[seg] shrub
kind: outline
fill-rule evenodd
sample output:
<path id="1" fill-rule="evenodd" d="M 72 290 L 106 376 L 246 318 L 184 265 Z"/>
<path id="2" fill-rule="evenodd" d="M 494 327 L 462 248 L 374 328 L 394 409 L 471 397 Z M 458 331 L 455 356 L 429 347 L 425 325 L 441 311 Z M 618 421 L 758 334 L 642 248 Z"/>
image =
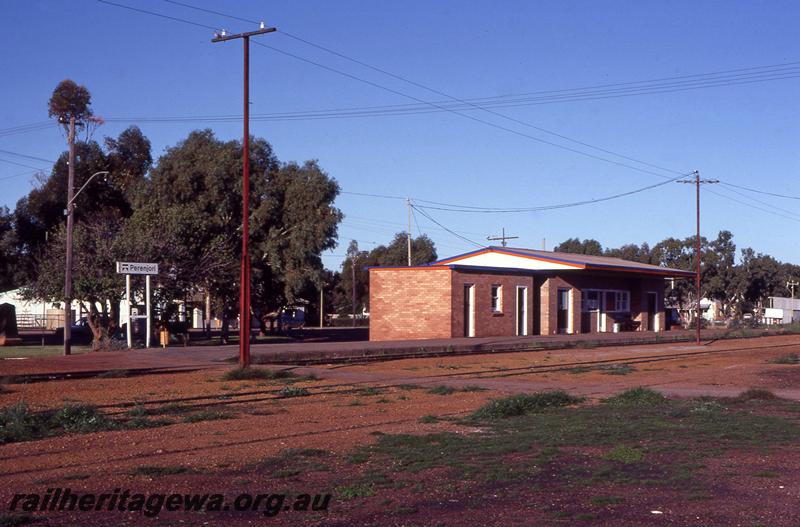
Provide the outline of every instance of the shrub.
<path id="1" fill-rule="evenodd" d="M 129 472 L 130 475 L 140 475 L 154 477 L 179 474 L 193 472 L 191 469 L 183 466 L 160 466 L 144 465 L 136 468 Z"/>
<path id="2" fill-rule="evenodd" d="M 661 394 L 649 388 L 641 387 L 636 387 L 628 390 L 614 396 L 606 399 L 604 403 L 616 406 L 653 406 L 663 404 L 667 399 Z"/>
<path id="3" fill-rule="evenodd" d="M 311 394 L 307 389 L 303 388 L 297 388 L 295 387 L 287 386 L 278 391 L 278 396 L 282 398 L 298 397 L 303 396 L 307 396 Z"/>
<path id="4" fill-rule="evenodd" d="M 114 424 L 94 406 L 82 404 L 67 404 L 52 417 L 53 424 L 62 428 L 68 433 L 88 433 L 116 428 Z"/>
<path id="5" fill-rule="evenodd" d="M 738 401 L 763 400 L 774 400 L 779 398 L 775 394 L 768 390 L 764 389 L 759 389 L 753 388 L 740 393 L 735 399 Z"/>
<path id="6" fill-rule="evenodd" d="M 36 517 L 26 514 L 0 514 L 0 527 L 14 527 L 31 524 L 35 523 L 39 521 Z"/>
<path id="7" fill-rule="evenodd" d="M 298 376 L 296 374 L 288 370 L 273 370 L 258 368 L 246 367 L 248 368 L 235 368 L 227 372 L 222 376 L 222 380 L 230 381 L 251 380 L 268 380 L 289 378 Z"/>
<path id="8" fill-rule="evenodd" d="M 465 392 L 478 392 L 487 391 L 487 389 L 477 385 L 466 385 L 460 389 L 460 391 Z"/>
<path id="9" fill-rule="evenodd" d="M 769 361 L 770 363 L 777 364 L 800 364 L 800 356 L 796 353 L 791 353 L 784 355 L 780 356 Z"/>
<path id="10" fill-rule="evenodd" d="M 339 487 L 335 490 L 338 497 L 342 499 L 352 499 L 356 498 L 369 497 L 375 495 L 375 490 L 373 485 L 365 483 L 360 483 L 352 485 Z"/>
<path id="11" fill-rule="evenodd" d="M 641 451 L 625 445 L 619 445 L 615 447 L 604 456 L 607 460 L 619 462 L 625 464 L 632 464 L 640 461 L 645 457 Z"/>
<path id="12" fill-rule="evenodd" d="M 46 426 L 41 417 L 31 412 L 28 406 L 23 401 L 16 404 L 0 409 L 0 444 L 5 443 L 33 440 L 46 435 Z"/>
<path id="13" fill-rule="evenodd" d="M 188 423 L 193 423 L 212 420 L 221 420 L 234 418 L 229 412 L 218 410 L 202 410 L 200 411 L 184 415 L 183 422 Z"/>
<path id="14" fill-rule="evenodd" d="M 427 392 L 431 394 L 440 395 L 449 395 L 455 392 L 455 388 L 447 386 L 441 385 L 430 389 Z"/>
<path id="15" fill-rule="evenodd" d="M 472 417 L 478 419 L 491 419 L 504 418 L 523 415 L 527 413 L 540 412 L 547 409 L 573 405 L 582 402 L 583 398 L 573 396 L 561 390 L 545 392 L 531 394 L 522 394 L 499 399 L 493 399 L 473 413 Z"/>

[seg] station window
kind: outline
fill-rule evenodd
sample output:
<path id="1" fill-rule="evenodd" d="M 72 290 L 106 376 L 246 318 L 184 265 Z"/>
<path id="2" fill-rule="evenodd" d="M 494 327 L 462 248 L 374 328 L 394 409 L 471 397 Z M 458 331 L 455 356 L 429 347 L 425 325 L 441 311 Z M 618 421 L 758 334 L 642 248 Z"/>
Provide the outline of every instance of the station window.
<path id="1" fill-rule="evenodd" d="M 491 308 L 492 312 L 497 313 L 502 312 L 502 285 L 491 285 Z"/>

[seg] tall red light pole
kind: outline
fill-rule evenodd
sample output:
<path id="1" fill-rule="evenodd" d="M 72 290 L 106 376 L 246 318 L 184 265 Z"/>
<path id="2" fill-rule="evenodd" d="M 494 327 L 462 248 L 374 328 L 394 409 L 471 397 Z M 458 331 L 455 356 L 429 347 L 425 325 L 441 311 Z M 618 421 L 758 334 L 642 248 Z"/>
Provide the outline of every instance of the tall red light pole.
<path id="1" fill-rule="evenodd" d="M 224 30 L 212 39 L 212 43 L 220 42 L 237 39 L 242 39 L 244 44 L 244 74 L 243 159 L 242 204 L 242 248 L 240 278 L 240 296 L 239 367 L 244 368 L 250 366 L 250 265 L 248 244 L 249 234 L 249 193 L 250 187 L 249 178 L 249 37 L 274 32 L 276 28 L 264 28 L 262 22 L 260 30 L 231 35 L 226 35 Z"/>
<path id="2" fill-rule="evenodd" d="M 699 171 L 693 171 L 694 179 L 677 180 L 678 183 L 691 184 L 696 184 L 696 247 L 695 251 L 696 267 L 695 273 L 696 299 L 696 344 L 700 345 L 701 337 L 701 249 L 700 226 L 700 188 L 701 184 L 710 184 L 719 183 L 719 180 L 713 179 L 700 179 Z"/>

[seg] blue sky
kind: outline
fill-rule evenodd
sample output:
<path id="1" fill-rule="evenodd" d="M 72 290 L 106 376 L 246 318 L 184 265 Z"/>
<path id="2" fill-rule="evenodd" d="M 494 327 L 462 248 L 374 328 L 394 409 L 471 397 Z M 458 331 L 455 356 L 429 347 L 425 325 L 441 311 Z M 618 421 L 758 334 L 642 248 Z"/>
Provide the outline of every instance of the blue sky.
<path id="1" fill-rule="evenodd" d="M 800 43 L 795 35 L 800 6 L 797 2 L 583 1 L 496 2 L 212 1 L 186 0 L 194 5 L 265 23 L 458 98 L 493 97 L 713 72 L 800 61 Z M 54 126 L 5 136 L 1 130 L 47 120 L 46 103 L 55 85 L 67 76 L 91 89 L 95 113 L 108 119 L 241 114 L 241 43 L 211 44 L 212 31 L 91 1 L 9 1 L 2 3 L 3 20 L 0 149 L 52 160 L 65 148 L 64 138 Z M 251 133 L 269 139 L 281 161 L 315 159 L 346 191 L 390 195 L 485 207 L 527 207 L 592 199 L 657 183 L 673 173 L 656 170 L 662 177 L 594 159 L 454 114 L 439 111 L 411 115 L 283 121 L 253 121 Z M 771 192 L 798 195 L 800 108 L 797 77 L 779 80 L 623 97 L 520 106 L 492 110 L 582 142 L 680 172 L 699 169 L 702 176 Z M 428 213 L 441 224 L 479 243 L 505 227 L 519 246 L 540 247 L 545 237 L 548 248 L 567 237 L 595 238 L 608 247 L 694 234 L 694 188 L 673 183 L 626 198 L 569 209 L 517 214 L 469 214 L 432 210 Z M 405 104 L 415 101 L 255 45 L 251 53 L 251 113 L 258 114 Z M 799 201 L 761 195 L 718 185 L 712 190 L 744 204 L 703 191 L 703 235 L 714 236 L 719 229 L 732 230 L 739 248 L 749 246 L 785 261 L 800 263 L 800 246 L 795 240 L 800 214 Z M 350 238 L 365 248 L 387 241 L 406 226 L 404 201 L 343 194 L 337 203 L 347 216 L 340 229 L 340 246 L 324 258 L 328 267 L 337 268 Z M 442 101 L 443 97 L 380 74 L 277 33 L 258 37 L 261 42 L 424 101 Z M 242 125 L 238 122 L 140 123 L 157 156 L 196 128 L 210 127 L 223 139 L 240 138 Z M 253 29 L 252 25 L 158 0 L 114 1 L 236 32 Z M 509 129 L 623 163 L 652 169 L 472 108 L 464 113 Z M 27 168 L 0 161 L 0 205 L 11 207 L 32 188 Z M 434 238 L 443 257 L 474 248 L 417 214 L 419 229 Z M 2 153 L 0 159 L 50 170 L 47 163 Z M 94 136 L 117 135 L 129 122 L 108 122 Z M 753 207 L 779 211 L 780 217 Z"/>

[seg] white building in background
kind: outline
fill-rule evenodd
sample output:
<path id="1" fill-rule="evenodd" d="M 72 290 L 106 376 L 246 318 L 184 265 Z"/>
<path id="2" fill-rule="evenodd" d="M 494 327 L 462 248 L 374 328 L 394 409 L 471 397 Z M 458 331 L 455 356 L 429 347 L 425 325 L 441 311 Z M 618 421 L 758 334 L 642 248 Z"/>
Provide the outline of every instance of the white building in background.
<path id="1" fill-rule="evenodd" d="M 774 324 L 788 324 L 794 322 L 800 322 L 800 299 L 781 297 L 769 297 L 767 303 L 762 319 L 762 323 L 769 325 Z"/>
<path id="2" fill-rule="evenodd" d="M 13 305 L 15 309 L 18 329 L 41 329 L 54 330 L 63 326 L 63 309 L 60 302 L 51 302 L 33 301 L 22 298 L 21 289 L 16 289 L 0 293 L 0 304 L 5 303 Z M 82 311 L 82 306 L 78 300 L 72 300 L 72 311 L 74 319 L 70 322 L 74 323 L 87 314 Z M 127 307 L 127 301 L 123 299 L 120 304 L 120 324 L 124 323 L 124 317 Z"/>

